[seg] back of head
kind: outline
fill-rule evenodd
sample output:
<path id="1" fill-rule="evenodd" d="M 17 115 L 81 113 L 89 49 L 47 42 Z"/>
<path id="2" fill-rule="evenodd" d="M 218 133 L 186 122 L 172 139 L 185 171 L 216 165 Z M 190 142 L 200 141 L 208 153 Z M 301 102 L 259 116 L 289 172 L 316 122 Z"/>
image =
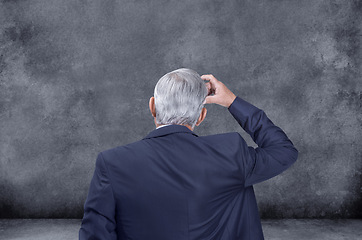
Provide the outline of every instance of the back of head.
<path id="1" fill-rule="evenodd" d="M 203 103 L 207 95 L 208 90 L 199 74 L 193 70 L 185 68 L 181 68 L 168 73 L 161 77 L 155 86 L 154 93 L 156 113 L 156 120 L 157 124 L 169 124 L 190 125 L 193 129 L 204 105 Z"/>

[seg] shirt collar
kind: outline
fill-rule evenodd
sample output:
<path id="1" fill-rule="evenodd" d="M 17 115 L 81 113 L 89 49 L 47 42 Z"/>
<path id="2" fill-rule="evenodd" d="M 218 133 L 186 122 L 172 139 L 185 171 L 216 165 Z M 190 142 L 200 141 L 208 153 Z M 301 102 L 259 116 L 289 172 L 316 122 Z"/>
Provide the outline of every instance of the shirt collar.
<path id="1" fill-rule="evenodd" d="M 170 134 L 177 133 L 184 133 L 193 134 L 193 135 L 198 137 L 199 136 L 185 126 L 181 125 L 172 124 L 170 125 L 162 125 L 166 127 L 162 127 L 155 129 L 152 131 L 145 137 L 143 139 L 158 137 L 163 136 Z"/>
<path id="2" fill-rule="evenodd" d="M 170 124 L 165 124 L 167 125 L 162 125 L 157 127 L 156 129 L 157 129 L 167 126 L 172 125 Z"/>

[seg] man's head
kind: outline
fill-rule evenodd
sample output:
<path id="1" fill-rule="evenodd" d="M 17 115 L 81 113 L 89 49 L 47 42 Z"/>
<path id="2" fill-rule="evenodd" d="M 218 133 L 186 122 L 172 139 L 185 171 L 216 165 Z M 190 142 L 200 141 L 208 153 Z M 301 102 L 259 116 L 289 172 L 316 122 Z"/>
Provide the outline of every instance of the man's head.
<path id="1" fill-rule="evenodd" d="M 185 68 L 181 68 L 168 73 L 161 77 L 157 83 L 154 90 L 154 97 L 150 98 L 149 106 L 152 114 L 155 119 L 156 125 L 169 124 L 187 125 L 193 129 L 194 127 L 199 125 L 204 119 L 206 115 L 206 110 L 203 103 L 208 93 L 208 89 L 198 73 L 190 69 Z"/>

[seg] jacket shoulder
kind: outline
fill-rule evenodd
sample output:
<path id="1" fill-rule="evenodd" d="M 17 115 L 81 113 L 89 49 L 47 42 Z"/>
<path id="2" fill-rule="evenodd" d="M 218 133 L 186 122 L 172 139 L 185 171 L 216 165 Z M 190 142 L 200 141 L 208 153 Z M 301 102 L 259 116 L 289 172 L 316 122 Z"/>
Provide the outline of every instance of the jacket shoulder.
<path id="1" fill-rule="evenodd" d="M 214 145 L 212 146 L 217 146 L 223 149 L 239 149 L 243 146 L 247 146 L 246 142 L 241 135 L 237 132 L 230 132 L 226 133 L 223 133 L 210 135 L 199 137 L 202 139 L 207 143 Z"/>
<path id="2" fill-rule="evenodd" d="M 243 139 L 239 133 L 237 132 L 226 132 L 228 133 L 212 134 L 213 135 L 200 136 L 200 138 L 211 141 L 216 140 L 214 141 L 221 140 L 228 141 L 243 140 Z"/>
<path id="3" fill-rule="evenodd" d="M 107 149 L 104 150 L 99 153 L 100 154 L 102 155 L 105 161 L 108 161 L 115 158 L 120 159 L 124 159 L 128 156 L 137 152 L 137 149 L 139 149 L 142 147 L 141 140 L 134 142 L 126 144 L 127 145 L 122 145 Z"/>

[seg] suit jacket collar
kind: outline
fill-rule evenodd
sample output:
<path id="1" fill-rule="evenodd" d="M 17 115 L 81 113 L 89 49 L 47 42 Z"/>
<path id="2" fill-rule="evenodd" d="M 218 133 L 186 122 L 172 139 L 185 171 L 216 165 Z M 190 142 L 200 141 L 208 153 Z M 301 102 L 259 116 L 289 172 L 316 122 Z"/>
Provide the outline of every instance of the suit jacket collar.
<path id="1" fill-rule="evenodd" d="M 142 139 L 152 138 L 166 135 L 174 133 L 188 133 L 197 136 L 195 133 L 185 126 L 181 125 L 169 125 L 152 131 L 145 137 Z"/>

